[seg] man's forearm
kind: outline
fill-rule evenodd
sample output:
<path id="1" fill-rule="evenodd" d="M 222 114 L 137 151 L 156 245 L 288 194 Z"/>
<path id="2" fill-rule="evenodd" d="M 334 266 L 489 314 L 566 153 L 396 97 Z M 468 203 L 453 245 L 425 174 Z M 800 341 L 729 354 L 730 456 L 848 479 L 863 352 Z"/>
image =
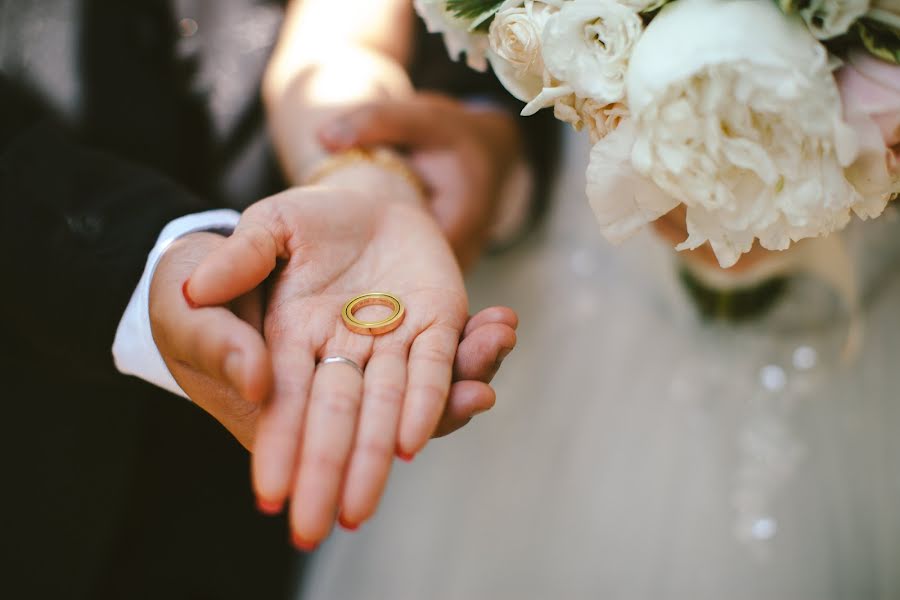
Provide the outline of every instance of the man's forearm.
<path id="1" fill-rule="evenodd" d="M 303 0 L 290 3 L 278 45 L 266 73 L 263 92 L 273 137 L 283 169 L 292 183 L 301 183 L 327 154 L 316 139 L 319 128 L 348 108 L 373 100 L 412 94 L 412 87 L 404 68 L 412 53 L 413 13 L 409 0 Z"/>

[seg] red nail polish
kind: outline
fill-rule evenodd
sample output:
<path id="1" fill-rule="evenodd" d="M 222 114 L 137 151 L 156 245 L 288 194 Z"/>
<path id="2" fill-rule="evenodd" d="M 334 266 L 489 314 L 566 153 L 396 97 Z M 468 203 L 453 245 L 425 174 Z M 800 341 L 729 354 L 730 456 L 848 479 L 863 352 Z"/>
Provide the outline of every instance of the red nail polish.
<path id="1" fill-rule="evenodd" d="M 315 551 L 318 546 L 318 543 L 309 542 L 303 539 L 298 535 L 296 533 L 292 533 L 292 542 L 295 548 L 303 552 L 309 553 Z"/>
<path id="2" fill-rule="evenodd" d="M 273 516 L 282 512 L 283 506 L 283 502 L 273 502 L 264 500 L 260 498 L 257 498 L 257 509 L 261 512 L 267 515 Z"/>
<path id="3" fill-rule="evenodd" d="M 348 531 L 355 531 L 359 529 L 360 525 L 359 522 L 355 524 L 351 523 L 347 520 L 342 515 L 338 517 L 338 522 L 341 527 Z"/>
<path id="4" fill-rule="evenodd" d="M 182 288 L 183 297 L 190 307 L 195 309 L 200 307 L 197 303 L 193 301 L 188 292 L 188 288 L 189 280 L 186 280 L 183 285 Z"/>
<path id="5" fill-rule="evenodd" d="M 397 457 L 406 462 L 411 462 L 415 459 L 415 454 L 406 453 L 398 449 L 396 452 Z"/>

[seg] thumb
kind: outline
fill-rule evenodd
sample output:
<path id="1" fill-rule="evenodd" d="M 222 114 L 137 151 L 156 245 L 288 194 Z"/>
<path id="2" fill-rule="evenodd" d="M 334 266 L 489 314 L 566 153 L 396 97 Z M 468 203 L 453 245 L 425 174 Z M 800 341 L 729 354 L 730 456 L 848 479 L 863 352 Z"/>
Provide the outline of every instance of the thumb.
<path id="1" fill-rule="evenodd" d="M 319 140 L 329 152 L 338 152 L 356 147 L 395 146 L 418 149 L 448 144 L 450 137 L 450 132 L 445 124 L 447 120 L 440 117 L 443 110 L 438 103 L 420 98 L 380 101 L 355 109 L 322 127 L 319 132 Z"/>
<path id="2" fill-rule="evenodd" d="M 215 307 L 193 310 L 185 305 L 185 312 L 172 316 L 170 326 L 166 328 L 164 349 L 169 359 L 190 367 L 214 381 L 235 389 L 242 398 L 255 404 L 261 403 L 267 396 L 271 388 L 272 372 L 270 356 L 260 333 L 229 310 L 221 307 Z M 204 402 L 194 398 L 200 405 Z"/>
<path id="3" fill-rule="evenodd" d="M 195 269 L 183 289 L 185 297 L 193 306 L 210 306 L 228 303 L 258 287 L 273 271 L 279 258 L 287 258 L 285 246 L 287 237 L 278 212 L 269 203 L 260 203 L 246 210 L 232 235 L 205 257 Z"/>
<path id="4" fill-rule="evenodd" d="M 181 290 L 186 270 L 190 268 L 189 247 L 179 254 L 180 248 L 164 257 L 157 269 L 150 291 L 150 319 L 153 338 L 166 364 L 179 383 L 193 400 L 208 410 L 207 404 L 216 404 L 215 398 L 202 398 L 192 393 L 190 382 L 178 376 L 194 372 L 221 386 L 234 389 L 247 401 L 258 403 L 267 398 L 271 383 L 271 361 L 267 347 L 259 331 L 225 307 L 191 308 L 182 296 Z"/>

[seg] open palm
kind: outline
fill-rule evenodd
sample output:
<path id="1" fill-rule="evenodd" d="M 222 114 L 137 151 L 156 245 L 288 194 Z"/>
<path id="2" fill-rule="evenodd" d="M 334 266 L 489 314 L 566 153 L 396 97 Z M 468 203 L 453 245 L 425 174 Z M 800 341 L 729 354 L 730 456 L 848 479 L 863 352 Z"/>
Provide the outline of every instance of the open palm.
<path id="1" fill-rule="evenodd" d="M 456 348 L 467 319 L 467 301 L 459 268 L 443 235 L 423 208 L 407 202 L 390 202 L 349 190 L 319 188 L 291 190 L 248 209 L 234 235 L 196 269 L 190 283 L 191 296 L 204 304 L 235 295 L 235 288 L 251 288 L 273 273 L 265 322 L 265 337 L 272 354 L 275 377 L 274 392 L 260 419 L 254 450 L 254 481 L 258 496 L 275 505 L 292 496 L 291 521 L 298 545 L 312 547 L 327 535 L 339 510 L 342 521 L 352 527 L 372 515 L 384 488 L 395 452 L 411 457 L 423 447 L 438 424 L 449 391 Z M 406 318 L 396 331 L 377 337 L 355 334 L 346 328 L 340 314 L 347 299 L 372 290 L 394 293 L 406 305 Z M 335 356 L 350 359 L 365 369 L 364 378 L 350 365 L 337 363 L 316 367 L 323 358 Z M 260 257 L 258 261 L 237 260 L 249 254 Z"/>

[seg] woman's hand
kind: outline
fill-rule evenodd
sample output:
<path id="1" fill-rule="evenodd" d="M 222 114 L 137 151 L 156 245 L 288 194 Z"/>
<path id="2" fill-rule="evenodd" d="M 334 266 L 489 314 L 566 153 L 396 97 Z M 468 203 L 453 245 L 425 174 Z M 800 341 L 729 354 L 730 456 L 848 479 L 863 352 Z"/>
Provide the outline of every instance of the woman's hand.
<path id="1" fill-rule="evenodd" d="M 234 300 L 218 306 L 201 307 L 191 306 L 185 299 L 183 287 L 203 258 L 225 241 L 224 237 L 210 233 L 196 233 L 185 236 L 172 245 L 157 267 L 150 291 L 151 328 L 157 345 L 167 366 L 180 386 L 194 402 L 213 416 L 248 449 L 253 449 L 257 423 L 262 405 L 271 392 L 272 374 L 270 354 L 262 336 L 264 298 L 265 290 L 260 286 Z M 447 435 L 465 425 L 473 417 L 490 409 L 496 398 L 489 384 L 504 358 L 515 346 L 517 321 L 515 313 L 508 308 L 492 307 L 481 311 L 469 319 L 458 349 L 454 364 L 454 381 L 448 401 L 434 436 Z"/>
<path id="2" fill-rule="evenodd" d="M 411 197 L 413 191 L 398 177 L 399 185 L 394 189 L 379 188 L 365 195 L 353 189 L 295 189 L 256 204 L 246 211 L 234 235 L 214 250 L 194 272 L 186 289 L 191 299 L 201 306 L 215 306 L 256 288 L 274 271 L 263 329 L 275 371 L 272 397 L 261 413 L 254 448 L 254 485 L 262 506 L 276 510 L 291 496 L 291 521 L 297 545 L 311 549 L 327 536 L 339 509 L 342 522 L 353 528 L 375 513 L 395 453 L 411 459 L 437 429 L 451 386 L 454 358 L 466 323 L 467 301 L 461 275 L 451 251 L 432 218 Z M 346 301 L 357 294 L 375 290 L 395 293 L 406 306 L 406 319 L 398 329 L 384 336 L 372 337 L 351 333 L 344 325 L 340 314 Z M 347 357 L 365 369 L 364 378 L 348 365 L 316 365 L 329 355 Z"/>
<path id="3" fill-rule="evenodd" d="M 412 166 L 429 188 L 431 209 L 464 269 L 472 265 L 481 254 L 496 216 L 502 186 L 521 155 L 519 131 L 514 118 L 502 111 L 492 109 L 476 110 L 450 98 L 435 94 L 419 93 L 407 98 L 375 101 L 354 110 L 327 124 L 320 132 L 320 141 L 331 153 L 362 147 L 386 146 L 408 151 Z"/>

